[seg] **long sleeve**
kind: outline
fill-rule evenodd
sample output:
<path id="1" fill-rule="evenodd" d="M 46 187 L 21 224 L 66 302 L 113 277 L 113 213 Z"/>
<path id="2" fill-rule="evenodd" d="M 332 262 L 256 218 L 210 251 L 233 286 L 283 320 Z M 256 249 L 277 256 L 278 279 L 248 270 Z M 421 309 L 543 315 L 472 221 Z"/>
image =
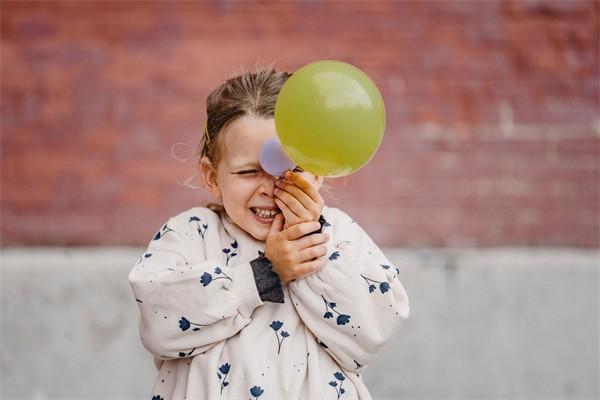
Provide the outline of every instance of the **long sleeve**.
<path id="1" fill-rule="evenodd" d="M 215 221 L 212 226 L 199 224 L 200 218 L 192 217 L 189 223 L 198 225 L 198 233 L 193 256 L 190 251 L 189 237 L 196 232 L 176 217 L 170 219 L 153 238 L 147 249 L 130 272 L 128 278 L 140 310 L 141 315 L 139 327 L 142 344 L 158 359 L 188 357 L 205 351 L 214 345 L 233 336 L 250 323 L 253 310 L 264 303 L 255 283 L 255 274 L 262 271 L 255 261 L 229 266 L 221 259 L 206 259 L 204 254 L 206 242 L 221 247 Z M 259 273 L 263 292 L 274 298 L 274 287 L 279 281 L 273 281 L 268 273 Z"/>
<path id="2" fill-rule="evenodd" d="M 409 317 L 409 301 L 405 290 L 398 278 L 399 269 L 394 267 L 361 227 L 348 216 L 339 210 L 330 208 L 325 216 L 324 231 L 330 235 L 326 265 L 318 271 L 289 284 L 291 299 L 300 317 L 319 342 L 341 367 L 347 370 L 359 372 L 395 333 L 401 321 Z"/>

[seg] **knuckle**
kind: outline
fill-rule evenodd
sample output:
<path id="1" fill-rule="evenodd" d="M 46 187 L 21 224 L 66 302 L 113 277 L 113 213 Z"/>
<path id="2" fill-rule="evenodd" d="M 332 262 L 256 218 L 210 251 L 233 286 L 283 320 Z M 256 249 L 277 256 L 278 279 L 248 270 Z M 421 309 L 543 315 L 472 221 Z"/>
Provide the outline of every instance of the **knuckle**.
<path id="1" fill-rule="evenodd" d="M 301 223 L 303 224 L 297 224 L 296 227 L 296 233 L 299 235 L 307 233 L 308 229 L 307 224 Z"/>
<path id="2" fill-rule="evenodd" d="M 294 277 L 298 276 L 299 272 L 300 272 L 299 269 L 300 269 L 298 265 L 295 264 L 290 267 L 290 275 Z"/>

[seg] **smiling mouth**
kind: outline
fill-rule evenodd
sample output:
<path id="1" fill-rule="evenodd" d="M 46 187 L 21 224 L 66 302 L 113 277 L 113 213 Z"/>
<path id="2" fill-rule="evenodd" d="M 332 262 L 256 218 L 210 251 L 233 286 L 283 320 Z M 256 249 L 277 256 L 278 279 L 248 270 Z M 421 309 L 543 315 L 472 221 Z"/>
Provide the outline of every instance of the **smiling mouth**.
<path id="1" fill-rule="evenodd" d="M 251 209 L 255 215 L 256 215 L 261 218 L 268 219 L 273 219 L 275 216 L 281 212 L 279 209 L 269 210 L 260 208 L 252 207 Z"/>

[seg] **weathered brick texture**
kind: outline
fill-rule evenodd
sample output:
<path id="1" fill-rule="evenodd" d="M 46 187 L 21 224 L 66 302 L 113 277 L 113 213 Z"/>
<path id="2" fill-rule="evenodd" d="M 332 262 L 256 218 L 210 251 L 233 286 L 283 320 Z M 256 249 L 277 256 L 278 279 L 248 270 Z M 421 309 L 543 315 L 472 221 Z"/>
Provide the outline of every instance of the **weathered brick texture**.
<path id="1" fill-rule="evenodd" d="M 274 3 L 175 1 L 132 2 L 120 1 L 1 1 L 2 245 L 112 245 L 145 244 L 167 217 L 209 199 L 206 193 L 179 185 L 194 171 L 193 154 L 203 128 L 204 97 L 218 82 L 256 63 L 273 63 L 288 71 L 319 59 L 337 59 L 355 64 L 369 74 L 381 89 L 387 108 L 388 124 L 383 144 L 371 163 L 352 176 L 328 181 L 335 196 L 328 196 L 330 204 L 341 206 L 356 218 L 382 246 L 458 246 L 537 245 L 594 247 L 599 245 L 599 30 L 597 1 L 487 1 L 299 2 Z M 170 152 L 175 143 L 174 154 L 189 160 L 179 163 Z"/>

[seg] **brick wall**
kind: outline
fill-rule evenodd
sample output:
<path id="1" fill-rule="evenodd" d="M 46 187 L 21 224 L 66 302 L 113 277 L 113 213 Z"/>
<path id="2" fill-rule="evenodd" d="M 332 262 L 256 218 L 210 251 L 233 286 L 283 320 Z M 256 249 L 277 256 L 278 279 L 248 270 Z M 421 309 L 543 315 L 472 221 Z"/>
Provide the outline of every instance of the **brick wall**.
<path id="1" fill-rule="evenodd" d="M 352 63 L 367 72 L 379 86 L 386 103 L 388 124 L 383 144 L 372 162 L 352 176 L 328 181 L 335 196 L 327 196 L 329 203 L 346 209 L 383 246 L 485 246 L 500 245 L 599 246 L 599 173 L 600 141 L 598 49 L 599 45 L 598 1 L 564 1 L 298 2 L 274 3 L 165 1 L 145 2 L 63 2 L 1 1 L 1 133 L 2 181 L 1 232 L 3 245 L 110 245 L 145 244 L 167 217 L 209 199 L 206 193 L 179 184 L 194 173 L 193 154 L 202 131 L 205 95 L 220 81 L 256 63 L 273 63 L 288 71 L 319 59 L 336 59 Z"/>

